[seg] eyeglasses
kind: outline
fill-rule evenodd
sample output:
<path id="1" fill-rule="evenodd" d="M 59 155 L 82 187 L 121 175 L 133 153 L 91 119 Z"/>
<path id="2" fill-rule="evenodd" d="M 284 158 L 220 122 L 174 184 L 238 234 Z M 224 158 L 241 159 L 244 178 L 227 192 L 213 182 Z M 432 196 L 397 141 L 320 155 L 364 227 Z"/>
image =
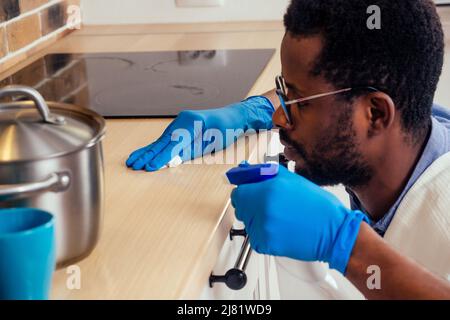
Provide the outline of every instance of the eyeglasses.
<path id="1" fill-rule="evenodd" d="M 283 76 L 280 75 L 275 78 L 276 84 L 276 92 L 278 96 L 283 110 L 289 123 L 291 123 L 291 115 L 290 108 L 286 107 L 295 104 L 300 104 L 307 101 L 333 95 L 339 94 L 356 90 L 368 90 L 374 92 L 381 91 L 373 87 L 360 87 L 340 89 L 340 90 L 324 93 L 314 95 L 298 99 L 292 100 L 288 100 L 288 93 L 286 83 Z"/>

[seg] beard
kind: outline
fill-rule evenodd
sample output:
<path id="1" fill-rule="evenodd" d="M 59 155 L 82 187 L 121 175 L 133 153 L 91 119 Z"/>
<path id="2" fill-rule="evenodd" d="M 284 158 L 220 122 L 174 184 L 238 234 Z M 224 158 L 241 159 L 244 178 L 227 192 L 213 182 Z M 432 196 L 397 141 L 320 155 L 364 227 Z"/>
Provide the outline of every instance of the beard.
<path id="1" fill-rule="evenodd" d="M 369 182 L 374 174 L 374 169 L 366 162 L 364 157 L 358 149 L 358 145 L 356 141 L 356 135 L 351 118 L 352 110 L 349 106 L 345 106 L 346 110 L 339 115 L 335 121 L 336 125 L 317 139 L 318 143 L 316 144 L 311 152 L 307 152 L 306 148 L 298 142 L 291 139 L 283 129 L 280 129 L 280 139 L 289 145 L 296 152 L 296 157 L 301 158 L 302 161 L 297 161 L 295 169 L 296 173 L 321 186 L 330 186 L 341 184 L 351 188 L 363 186 Z"/>

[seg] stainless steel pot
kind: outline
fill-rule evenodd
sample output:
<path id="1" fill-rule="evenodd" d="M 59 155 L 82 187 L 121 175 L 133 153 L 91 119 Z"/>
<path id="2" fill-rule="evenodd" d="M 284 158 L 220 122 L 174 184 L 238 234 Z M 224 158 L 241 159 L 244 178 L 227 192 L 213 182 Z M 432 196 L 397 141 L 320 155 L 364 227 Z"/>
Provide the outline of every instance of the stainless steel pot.
<path id="1" fill-rule="evenodd" d="M 31 88 L 22 86 L 8 86 L 0 89 L 0 98 L 7 96 L 26 96 L 30 101 L 19 101 L 0 104 L 0 208 L 21 207 L 34 207 L 46 210 L 55 215 L 55 224 L 57 259 L 58 267 L 73 263 L 88 255 L 93 249 L 99 236 L 104 195 L 104 173 L 102 147 L 101 141 L 105 134 L 105 123 L 102 117 L 90 110 L 72 105 L 51 102 L 47 103 L 37 91 Z"/>

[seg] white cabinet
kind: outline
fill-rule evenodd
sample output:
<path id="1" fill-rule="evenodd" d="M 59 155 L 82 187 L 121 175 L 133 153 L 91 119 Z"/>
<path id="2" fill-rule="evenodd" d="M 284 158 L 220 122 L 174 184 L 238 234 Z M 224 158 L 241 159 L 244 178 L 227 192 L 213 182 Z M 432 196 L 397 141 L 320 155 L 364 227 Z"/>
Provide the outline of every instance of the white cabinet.
<path id="1" fill-rule="evenodd" d="M 275 260 L 278 277 L 279 290 L 280 298 L 284 300 L 358 300 L 365 298 L 343 275 L 336 271 L 329 269 L 328 264 L 319 262 L 304 262 L 286 258 L 278 257 Z"/>
<path id="2" fill-rule="evenodd" d="M 212 289 L 207 282 L 199 299 L 216 300 L 249 300 L 272 299 L 279 299 L 276 270 L 272 257 L 261 255 L 252 250 L 248 264 L 245 271 L 247 278 L 247 282 L 244 288 L 237 290 L 233 290 L 227 287 L 225 283 L 214 283 Z M 233 268 L 241 250 L 242 245 L 244 241 L 244 237 L 240 236 L 236 236 L 231 241 L 228 237 L 225 242 L 213 271 L 213 275 L 224 275 L 229 269 Z M 236 229 L 244 229 L 243 224 L 237 221 L 232 228 Z"/>

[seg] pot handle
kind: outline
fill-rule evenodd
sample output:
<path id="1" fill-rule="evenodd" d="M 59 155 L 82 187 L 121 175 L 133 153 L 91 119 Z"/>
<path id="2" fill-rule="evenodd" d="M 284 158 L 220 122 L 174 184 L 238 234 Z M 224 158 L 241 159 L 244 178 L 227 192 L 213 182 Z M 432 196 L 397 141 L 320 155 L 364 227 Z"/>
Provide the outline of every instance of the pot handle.
<path id="1" fill-rule="evenodd" d="M 14 200 L 22 198 L 26 198 L 36 194 L 48 191 L 57 192 L 61 192 L 67 190 L 70 184 L 71 180 L 68 172 L 59 172 L 57 173 L 53 173 L 44 180 L 38 182 L 34 182 L 11 185 L 0 185 L 0 201 Z"/>
<path id="2" fill-rule="evenodd" d="M 65 118 L 61 116 L 55 116 L 50 113 L 49 108 L 45 100 L 39 92 L 33 88 L 27 86 L 17 85 L 9 85 L 0 89 L 0 98 L 11 96 L 24 96 L 28 98 L 34 102 L 36 106 L 44 121 L 44 122 L 52 124 L 59 125 L 65 124 Z"/>

